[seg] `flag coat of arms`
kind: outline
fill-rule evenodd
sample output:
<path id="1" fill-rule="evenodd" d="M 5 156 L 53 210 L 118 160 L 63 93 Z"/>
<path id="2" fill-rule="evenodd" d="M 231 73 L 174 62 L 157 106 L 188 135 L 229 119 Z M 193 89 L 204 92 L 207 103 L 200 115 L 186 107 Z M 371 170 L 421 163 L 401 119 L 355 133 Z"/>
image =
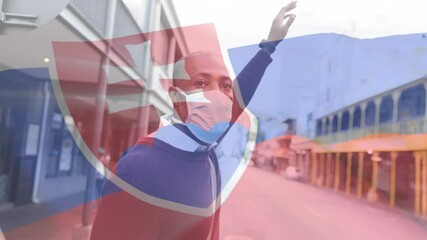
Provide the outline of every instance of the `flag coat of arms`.
<path id="1" fill-rule="evenodd" d="M 244 110 L 251 99 L 271 59 L 269 55 L 263 51 L 259 51 L 235 80 L 232 126 L 217 147 L 208 151 L 189 153 L 165 143 L 154 137 L 146 137 L 147 131 L 140 129 L 151 120 L 155 125 L 160 126 L 159 110 L 147 101 L 130 104 L 117 104 L 120 100 L 143 99 L 151 90 L 144 78 L 119 77 L 117 72 L 129 69 L 136 69 L 136 58 L 131 51 L 135 46 L 142 45 L 147 49 L 149 58 L 144 64 L 149 71 L 155 71 L 159 68 L 167 69 L 188 52 L 209 51 L 221 56 L 221 49 L 212 24 L 194 26 L 170 29 L 106 40 L 81 42 L 54 42 L 53 45 L 59 82 L 52 82 L 62 112 L 73 119 L 68 125 L 75 139 L 85 156 L 98 171 L 106 175 L 109 180 L 104 186 L 103 197 L 95 222 L 92 236 L 96 239 L 114 239 L 126 236 L 137 236 L 144 239 L 159 238 L 165 239 L 218 238 L 219 209 L 242 175 L 248 163 L 253 149 L 256 132 L 256 122 L 249 112 Z M 185 36 L 185 52 L 168 54 L 168 48 L 157 41 L 164 36 L 178 35 Z M 234 145 L 242 141 L 240 152 L 232 162 L 224 151 L 227 145 Z M 98 159 L 98 149 L 101 145 L 111 151 L 112 163 L 107 163 Z M 172 83 L 172 76 L 160 76 L 157 84 L 161 85 L 165 94 Z M 161 126 L 170 128 L 175 126 Z"/>

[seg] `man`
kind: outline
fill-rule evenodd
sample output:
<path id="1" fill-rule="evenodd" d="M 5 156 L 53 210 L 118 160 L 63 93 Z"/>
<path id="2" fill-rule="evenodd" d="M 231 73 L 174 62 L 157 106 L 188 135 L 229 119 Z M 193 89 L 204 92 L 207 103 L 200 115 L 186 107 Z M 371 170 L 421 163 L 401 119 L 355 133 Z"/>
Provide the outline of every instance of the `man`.
<path id="1" fill-rule="evenodd" d="M 116 167 L 116 175 L 131 186 L 132 191 L 126 191 L 109 182 L 104 187 L 102 200 L 93 227 L 91 239 L 219 239 L 219 221 L 221 197 L 221 175 L 215 148 L 242 112 L 251 99 L 267 67 L 272 61 L 270 55 L 274 52 L 275 48 L 286 35 L 296 15 L 286 13 L 296 7 L 296 2 L 291 2 L 281 10 L 274 20 L 267 40 L 260 44 L 261 49 L 240 73 L 234 83 L 231 80 L 221 57 L 211 52 L 198 52 L 190 54 L 176 63 L 174 70 L 173 86 L 168 90 L 175 109 L 173 113 L 162 117 L 162 125 L 156 132 L 141 138 L 118 163 Z"/>

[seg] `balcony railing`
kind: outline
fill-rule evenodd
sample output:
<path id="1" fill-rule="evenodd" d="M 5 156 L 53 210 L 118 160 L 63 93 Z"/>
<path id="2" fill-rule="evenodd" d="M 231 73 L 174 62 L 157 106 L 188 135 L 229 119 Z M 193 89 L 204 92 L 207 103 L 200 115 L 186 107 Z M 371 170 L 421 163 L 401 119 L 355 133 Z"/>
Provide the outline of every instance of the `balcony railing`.
<path id="1" fill-rule="evenodd" d="M 401 120 L 397 122 L 380 123 L 377 127 L 375 126 L 369 126 L 362 128 L 358 128 L 342 131 L 320 136 L 316 136 L 315 141 L 321 144 L 330 144 L 348 141 L 350 140 L 368 136 L 374 137 L 379 135 L 383 136 L 389 134 L 412 134 L 427 133 L 427 121 L 425 116 Z"/>

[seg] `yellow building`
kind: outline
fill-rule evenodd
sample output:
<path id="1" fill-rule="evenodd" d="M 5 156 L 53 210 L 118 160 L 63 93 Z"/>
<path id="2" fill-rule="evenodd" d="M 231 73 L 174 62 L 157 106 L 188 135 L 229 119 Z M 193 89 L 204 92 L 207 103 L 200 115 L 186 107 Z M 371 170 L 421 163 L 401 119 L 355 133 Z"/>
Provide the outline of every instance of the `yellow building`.
<path id="1" fill-rule="evenodd" d="M 386 202 L 392 207 L 396 206 L 412 210 L 418 215 L 427 215 L 427 109 L 426 101 L 427 78 L 422 78 L 407 84 L 363 100 L 317 119 L 316 124 L 316 136 L 313 142 L 308 140 L 296 142 L 290 147 L 298 153 L 304 149 L 308 154 L 297 154 L 297 158 L 301 161 L 305 160 L 310 169 L 309 177 L 312 184 L 326 187 L 362 198 L 372 202 Z"/>

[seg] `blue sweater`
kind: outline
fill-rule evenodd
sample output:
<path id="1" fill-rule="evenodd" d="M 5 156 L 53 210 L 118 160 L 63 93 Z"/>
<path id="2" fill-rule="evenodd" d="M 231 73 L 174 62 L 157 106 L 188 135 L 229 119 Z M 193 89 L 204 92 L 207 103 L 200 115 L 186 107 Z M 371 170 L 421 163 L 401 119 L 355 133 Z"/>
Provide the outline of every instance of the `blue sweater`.
<path id="1" fill-rule="evenodd" d="M 140 191 L 154 197 L 149 201 L 145 201 L 118 187 L 111 182 L 107 182 L 103 191 L 103 197 L 93 226 L 91 239 L 219 239 L 219 218 L 220 210 L 219 205 L 213 208 L 212 214 L 201 214 L 184 209 L 171 207 L 166 202 L 178 203 L 179 206 L 188 206 L 201 209 L 206 209 L 211 206 L 215 198 L 220 199 L 221 181 L 217 159 L 213 149 L 203 152 L 192 152 L 181 150 L 158 139 L 148 138 L 142 138 L 118 163 L 116 167 L 116 175 Z M 267 67 L 272 61 L 268 54 L 260 50 L 236 78 L 245 106 L 249 103 Z M 233 120 L 235 121 L 244 109 L 235 101 L 233 105 Z"/>

